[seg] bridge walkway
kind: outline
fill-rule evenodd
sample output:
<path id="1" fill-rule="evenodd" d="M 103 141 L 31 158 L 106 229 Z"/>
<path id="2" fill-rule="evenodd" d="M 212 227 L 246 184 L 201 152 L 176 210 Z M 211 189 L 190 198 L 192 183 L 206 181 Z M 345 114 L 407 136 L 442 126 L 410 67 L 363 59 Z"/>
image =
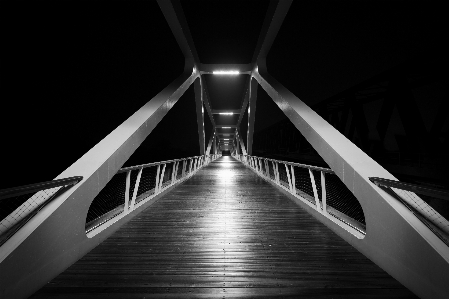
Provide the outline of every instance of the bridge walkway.
<path id="1" fill-rule="evenodd" d="M 279 191 L 232 157 L 221 157 L 173 190 L 126 224 L 105 241 L 34 294 L 31 298 L 254 298 L 258 297 L 273 298 L 417 298 L 411 292 Z"/>

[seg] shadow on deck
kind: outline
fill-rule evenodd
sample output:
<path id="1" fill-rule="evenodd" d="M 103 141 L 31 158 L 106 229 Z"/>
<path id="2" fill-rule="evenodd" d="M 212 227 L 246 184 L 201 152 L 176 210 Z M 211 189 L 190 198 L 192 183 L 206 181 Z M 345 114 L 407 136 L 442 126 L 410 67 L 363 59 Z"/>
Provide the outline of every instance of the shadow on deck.
<path id="1" fill-rule="evenodd" d="M 110 237 L 36 293 L 32 298 L 240 298 L 270 297 L 287 298 L 417 298 L 411 292 L 283 194 L 232 157 L 222 157 L 201 170 L 122 227 Z"/>

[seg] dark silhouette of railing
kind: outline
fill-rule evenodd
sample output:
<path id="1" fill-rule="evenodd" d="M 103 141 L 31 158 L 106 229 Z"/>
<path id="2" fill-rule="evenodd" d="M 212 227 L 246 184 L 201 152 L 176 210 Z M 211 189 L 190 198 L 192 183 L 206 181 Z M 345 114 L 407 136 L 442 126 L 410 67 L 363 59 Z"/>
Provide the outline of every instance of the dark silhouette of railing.
<path id="1" fill-rule="evenodd" d="M 67 190 L 82 180 L 81 176 L 67 178 L 16 187 L 0 190 L 0 246 L 2 245 L 45 206 Z"/>
<path id="2" fill-rule="evenodd" d="M 419 185 L 397 181 L 374 177 L 370 177 L 369 180 L 390 194 L 401 202 L 411 211 L 437 236 L 447 245 L 449 246 L 449 222 L 447 218 L 447 212 L 449 201 L 449 192 L 443 189 L 424 187 Z M 430 205 L 423 199 L 437 199 L 438 201 L 442 201 L 443 205 L 439 206 L 445 210 L 442 210 L 436 207 L 435 208 Z M 417 194 L 421 196 L 419 198 Z"/>

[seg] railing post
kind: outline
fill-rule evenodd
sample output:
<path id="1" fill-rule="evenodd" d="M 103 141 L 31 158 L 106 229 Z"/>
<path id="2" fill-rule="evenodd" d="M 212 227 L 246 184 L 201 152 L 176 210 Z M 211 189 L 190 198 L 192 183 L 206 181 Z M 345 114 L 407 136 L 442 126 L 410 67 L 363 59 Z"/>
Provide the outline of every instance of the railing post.
<path id="1" fill-rule="evenodd" d="M 141 176 L 142 174 L 143 168 L 140 168 L 138 174 L 136 181 L 133 192 L 133 194 L 131 202 L 130 210 L 131 212 L 134 208 L 135 202 L 137 195 L 138 190 L 140 183 Z"/>
<path id="2" fill-rule="evenodd" d="M 178 161 L 175 161 L 173 165 L 173 170 L 172 174 L 171 185 L 172 185 L 176 182 L 177 170 L 178 165 Z"/>
<path id="3" fill-rule="evenodd" d="M 162 186 L 165 172 L 166 166 L 166 164 L 164 164 L 162 169 L 161 174 L 159 186 L 159 190 L 162 190 Z"/>
<path id="4" fill-rule="evenodd" d="M 265 169 L 265 175 L 268 177 L 270 177 L 269 169 L 269 165 L 267 159 L 264 159 Z"/>
<path id="5" fill-rule="evenodd" d="M 317 192 L 316 185 L 315 181 L 314 176 L 311 169 L 307 169 L 309 170 L 309 175 L 311 180 L 314 196 L 316 204 L 316 207 L 318 211 L 321 211 L 321 209 Z"/>
<path id="6" fill-rule="evenodd" d="M 277 184 L 280 184 L 279 175 L 278 166 L 278 162 L 274 162 L 274 166 L 275 178 Z"/>
<path id="7" fill-rule="evenodd" d="M 288 180 L 289 188 L 289 189 L 291 193 L 293 189 L 292 188 L 292 184 L 290 176 L 290 173 L 288 168 L 288 164 L 284 164 L 285 167 Z"/>
<path id="8" fill-rule="evenodd" d="M 155 186 L 155 196 L 159 191 L 159 185 L 160 169 L 160 164 L 158 164 L 156 177 Z"/>
<path id="9" fill-rule="evenodd" d="M 296 189 L 295 180 L 294 167 L 295 166 L 291 165 L 291 172 L 292 188 L 292 193 L 296 195 Z"/>
<path id="10" fill-rule="evenodd" d="M 189 175 L 191 175 L 193 167 L 194 159 L 190 159 L 189 168 Z"/>
<path id="11" fill-rule="evenodd" d="M 130 183 L 130 179 L 131 171 L 132 170 L 128 171 L 126 175 L 125 194 L 125 203 L 123 213 L 128 213 L 128 207 L 129 197 Z"/>
<path id="12" fill-rule="evenodd" d="M 322 196 L 323 212 L 326 213 L 327 213 L 326 195 L 325 177 L 325 172 L 321 171 L 321 180 Z"/>
<path id="13" fill-rule="evenodd" d="M 182 168 L 183 166 L 182 170 L 182 174 L 181 178 L 184 178 L 185 176 L 185 174 L 187 161 L 186 158 L 184 161 L 183 159 L 183 164 Z"/>

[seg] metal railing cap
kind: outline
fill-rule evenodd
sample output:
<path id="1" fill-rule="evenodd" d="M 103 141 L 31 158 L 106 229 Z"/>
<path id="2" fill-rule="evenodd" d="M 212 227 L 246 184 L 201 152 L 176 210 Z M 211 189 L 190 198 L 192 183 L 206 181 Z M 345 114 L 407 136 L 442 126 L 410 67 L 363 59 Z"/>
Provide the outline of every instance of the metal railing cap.
<path id="1" fill-rule="evenodd" d="M 279 160 L 268 158 L 255 156 L 247 155 L 241 155 L 244 156 L 253 157 L 255 158 L 262 159 L 266 160 L 295 166 L 314 170 L 321 171 L 328 173 L 334 173 L 334 171 L 332 169 L 309 165 L 305 164 L 297 163 L 286 161 Z"/>

